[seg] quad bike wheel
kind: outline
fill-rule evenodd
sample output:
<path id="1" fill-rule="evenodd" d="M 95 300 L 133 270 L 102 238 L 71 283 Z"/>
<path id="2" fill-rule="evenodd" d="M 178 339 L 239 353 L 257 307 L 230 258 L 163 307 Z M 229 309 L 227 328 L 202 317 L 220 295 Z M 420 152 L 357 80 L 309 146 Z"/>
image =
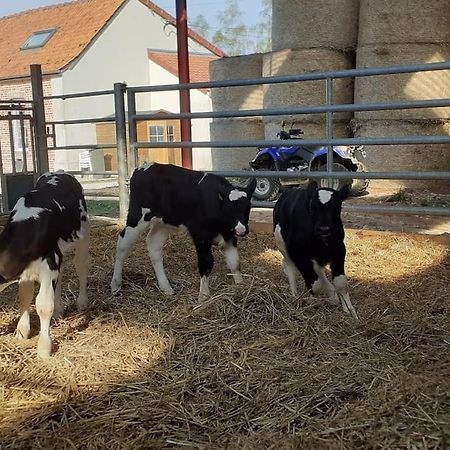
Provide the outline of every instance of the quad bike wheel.
<path id="1" fill-rule="evenodd" d="M 278 178 L 271 178 L 264 177 L 260 178 L 256 178 L 256 187 L 253 196 L 253 198 L 259 201 L 271 201 L 276 199 L 279 193 L 281 185 Z"/>
<path id="2" fill-rule="evenodd" d="M 361 196 L 367 194 L 367 189 L 369 185 L 369 180 L 367 179 L 354 179 L 352 185 L 351 184 L 350 195 L 353 196 Z M 367 168 L 366 167 L 362 162 L 358 161 L 357 160 L 356 166 L 357 164 L 357 172 L 367 172 Z"/>

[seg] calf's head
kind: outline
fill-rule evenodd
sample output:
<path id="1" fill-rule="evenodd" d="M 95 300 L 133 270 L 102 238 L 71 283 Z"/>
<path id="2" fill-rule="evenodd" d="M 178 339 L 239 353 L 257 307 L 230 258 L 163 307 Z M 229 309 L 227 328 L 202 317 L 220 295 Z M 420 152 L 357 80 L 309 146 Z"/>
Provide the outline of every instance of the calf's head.
<path id="1" fill-rule="evenodd" d="M 256 181 L 254 178 L 249 185 L 244 188 L 240 187 L 234 187 L 221 194 L 223 207 L 222 210 L 223 217 L 227 224 L 227 228 L 236 236 L 241 237 L 247 235 L 249 230 L 248 226 L 251 204 L 251 198 L 256 187 Z"/>
<path id="2" fill-rule="evenodd" d="M 343 200 L 348 197 L 349 185 L 346 185 L 338 191 L 328 188 L 319 188 L 315 181 L 309 183 L 307 189 L 309 205 L 309 211 L 313 227 L 313 236 L 325 242 L 326 242 L 342 230 L 341 209 Z"/>

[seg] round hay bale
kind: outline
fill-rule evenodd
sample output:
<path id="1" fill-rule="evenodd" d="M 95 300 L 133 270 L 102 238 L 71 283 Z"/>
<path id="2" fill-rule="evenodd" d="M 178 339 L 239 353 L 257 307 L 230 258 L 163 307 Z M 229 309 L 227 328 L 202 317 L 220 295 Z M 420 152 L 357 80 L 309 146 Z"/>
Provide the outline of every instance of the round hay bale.
<path id="1" fill-rule="evenodd" d="M 262 54 L 249 55 L 232 57 L 227 57 L 215 60 L 210 63 L 210 77 L 211 81 L 229 80 L 234 79 L 260 78 L 262 75 Z M 213 111 L 217 111 L 235 109 L 258 109 L 262 108 L 263 102 L 263 89 L 261 84 L 256 86 L 229 87 L 223 88 L 215 88 L 211 90 L 211 96 Z"/>
<path id="2" fill-rule="evenodd" d="M 361 0 L 359 23 L 358 47 L 373 44 L 378 45 L 386 43 L 450 43 L 450 2 L 446 0 L 394 0 Z"/>
<path id="3" fill-rule="evenodd" d="M 304 132 L 303 139 L 321 138 L 326 138 L 326 126 L 325 122 L 303 122 L 298 125 Z M 277 133 L 279 132 L 281 125 L 281 120 L 267 119 L 264 124 L 265 138 L 269 140 L 273 140 L 277 139 Z M 333 137 L 351 137 L 353 136 L 351 128 L 346 122 L 335 122 L 333 129 Z M 293 127 L 296 127 L 295 123 Z"/>
<path id="4" fill-rule="evenodd" d="M 419 100 L 445 98 L 450 98 L 450 71 L 436 71 L 434 72 L 421 72 L 409 74 L 404 74 L 364 77 L 357 78 L 355 82 L 355 103 L 376 102 L 385 102 L 403 100 Z M 406 64 L 440 62 L 450 60 L 450 45 L 426 44 L 395 44 L 391 45 L 360 47 L 357 51 L 357 67 L 360 68 Z M 402 110 L 355 112 L 355 118 L 362 119 L 446 119 L 450 117 L 450 107 Z"/>
<path id="5" fill-rule="evenodd" d="M 275 51 L 287 48 L 304 48 L 325 47 L 343 50 L 354 49 L 356 45 L 359 9 L 359 0 L 341 0 L 337 1 L 321 0 L 272 0 L 272 49 Z"/>
<path id="6" fill-rule="evenodd" d="M 349 54 L 340 51 L 328 49 L 305 49 L 297 50 L 288 49 L 265 54 L 263 60 L 263 76 L 291 75 L 316 71 L 324 71 L 348 69 L 352 69 L 352 59 Z M 288 83 L 265 85 L 264 90 L 264 108 L 285 107 L 299 105 L 305 106 L 322 105 L 326 103 L 326 84 L 324 79 L 316 81 L 306 81 L 294 83 Z M 334 88 L 334 104 L 353 103 L 353 79 L 336 79 L 333 84 Z M 298 117 L 298 122 L 322 122 L 326 119 L 324 114 L 307 114 Z M 336 121 L 350 120 L 352 113 L 348 113 L 340 113 L 333 115 Z"/>
<path id="7" fill-rule="evenodd" d="M 216 119 L 210 125 L 211 141 L 242 140 L 264 140 L 264 128 L 261 119 Z M 249 167 L 249 162 L 254 156 L 257 150 L 255 147 L 240 147 L 236 148 L 211 148 L 211 160 L 212 170 L 241 170 Z"/>
<path id="8" fill-rule="evenodd" d="M 370 171 L 450 171 L 450 144 L 422 144 L 420 145 L 391 145 L 365 146 L 367 156 L 364 162 Z M 407 121 L 379 121 L 369 120 L 367 121 L 355 121 L 354 126 L 355 137 L 384 137 L 416 135 L 450 135 L 450 122 L 437 122 L 432 123 Z M 399 180 L 396 184 L 400 187 L 406 187 L 414 189 L 428 189 L 438 192 L 450 193 L 450 187 L 448 181 L 418 180 Z"/>

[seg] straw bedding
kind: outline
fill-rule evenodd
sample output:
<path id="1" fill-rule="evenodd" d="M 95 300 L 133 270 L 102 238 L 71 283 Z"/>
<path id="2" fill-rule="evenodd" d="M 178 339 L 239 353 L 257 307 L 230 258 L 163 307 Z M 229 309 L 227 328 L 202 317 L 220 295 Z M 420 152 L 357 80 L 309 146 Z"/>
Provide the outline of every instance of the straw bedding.
<path id="1" fill-rule="evenodd" d="M 167 244 L 166 268 L 178 295 L 168 298 L 159 293 L 142 241 L 126 263 L 123 293 L 116 298 L 108 295 L 117 228 L 111 226 L 94 229 L 89 291 L 94 304 L 86 314 L 77 314 L 72 304 L 78 289 L 69 263 L 62 292 L 67 303 L 66 317 L 52 327 L 57 350 L 50 360 L 40 361 L 35 356 L 36 337 L 26 344 L 17 343 L 12 335 L 16 320 L 15 287 L 4 292 L 0 306 L 0 448 L 241 448 L 245 449 L 342 448 L 444 448 L 450 439 L 450 340 L 448 287 L 450 279 L 450 268 L 446 244 L 418 236 L 362 231 L 347 232 L 348 264 L 352 299 L 361 319 L 359 324 L 336 308 L 302 294 L 301 300 L 292 300 L 280 268 L 280 257 L 269 234 L 253 233 L 241 243 L 242 265 L 247 283 L 238 287 L 231 284 L 222 258 L 217 255 L 211 286 L 213 296 L 199 305 L 195 255 L 185 235 L 173 236 Z M 38 326 L 34 313 L 32 327 L 36 334 Z"/>

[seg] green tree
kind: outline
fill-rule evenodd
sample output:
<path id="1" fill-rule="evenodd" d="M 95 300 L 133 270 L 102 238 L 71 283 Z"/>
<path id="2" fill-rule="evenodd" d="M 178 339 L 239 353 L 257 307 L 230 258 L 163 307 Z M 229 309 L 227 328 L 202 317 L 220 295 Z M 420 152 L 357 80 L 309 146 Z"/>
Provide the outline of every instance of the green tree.
<path id="1" fill-rule="evenodd" d="M 212 38 L 214 44 L 221 48 L 229 55 L 238 55 L 248 53 L 249 48 L 248 35 L 248 27 L 243 23 L 242 18 L 243 14 L 239 7 L 237 0 L 228 0 L 224 9 L 218 13 L 217 18 L 219 30 L 215 32 Z"/>
<path id="2" fill-rule="evenodd" d="M 262 4 L 262 8 L 259 14 L 260 20 L 255 26 L 251 28 L 252 33 L 258 36 L 254 42 L 254 52 L 267 52 L 271 50 L 271 46 L 272 44 L 271 39 L 272 17 L 272 0 L 263 0 Z"/>
<path id="3" fill-rule="evenodd" d="M 210 39 L 210 25 L 207 20 L 204 16 L 200 14 L 200 15 L 196 16 L 194 20 L 190 23 L 190 27 L 195 31 L 202 36 L 207 39 Z"/>
<path id="4" fill-rule="evenodd" d="M 253 26 L 247 26 L 243 21 L 244 13 L 240 8 L 237 0 L 227 0 L 224 9 L 218 12 L 217 17 L 218 28 L 213 34 L 211 27 L 206 18 L 202 15 L 197 16 L 190 24 L 191 28 L 206 38 L 210 40 L 225 52 L 229 56 L 271 51 L 271 29 L 272 9 L 271 0 L 263 0 L 258 22 Z"/>

